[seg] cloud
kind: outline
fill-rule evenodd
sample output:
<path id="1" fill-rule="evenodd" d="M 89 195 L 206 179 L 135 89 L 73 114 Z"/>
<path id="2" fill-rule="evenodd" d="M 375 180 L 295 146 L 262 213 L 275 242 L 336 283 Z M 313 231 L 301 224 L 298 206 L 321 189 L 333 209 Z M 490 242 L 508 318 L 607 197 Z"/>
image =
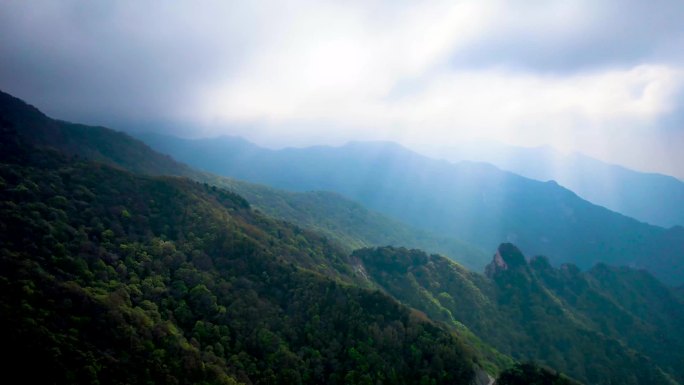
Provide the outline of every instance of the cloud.
<path id="1" fill-rule="evenodd" d="M 184 117 L 189 112 L 185 107 L 199 85 L 212 82 L 219 73 L 231 70 L 249 50 L 248 45 L 242 45 L 242 40 L 251 30 L 239 17 L 250 10 L 220 2 L 207 2 L 207 8 L 188 3 L 154 2 L 149 1 L 93 2 L 71 0 L 62 2 L 4 2 L 0 14 L 0 75 L 1 86 L 33 101 L 61 117 L 107 120 L 117 116 L 134 120 Z"/>
<path id="2" fill-rule="evenodd" d="M 376 84 L 371 80 L 353 89 L 326 87 L 324 91 L 302 87 L 292 94 L 290 86 L 268 78 L 257 81 L 258 75 L 245 76 L 244 83 L 218 88 L 203 105 L 211 109 L 205 112 L 219 120 L 272 123 L 314 121 L 341 124 L 349 127 L 349 139 L 357 138 L 423 141 L 438 138 L 443 142 L 477 138 L 488 138 L 520 143 L 537 144 L 550 143 L 567 146 L 568 140 L 582 131 L 603 131 L 635 129 L 646 126 L 674 110 L 673 98 L 684 86 L 684 72 L 678 68 L 656 65 L 640 65 L 632 68 L 609 70 L 565 76 L 555 76 L 497 70 L 478 70 L 436 73 L 420 81 L 420 86 L 394 92 L 381 80 Z M 364 132 L 369 127 L 377 129 L 391 127 L 382 134 Z M 289 73 L 288 82 L 307 75 L 303 74 Z"/>
<path id="3" fill-rule="evenodd" d="M 224 114 L 236 119 L 251 119 L 263 112 L 265 107 L 273 118 L 294 114 L 305 105 L 316 105 L 319 110 L 338 110 L 344 97 L 351 103 L 354 99 L 375 99 L 385 97 L 400 81 L 422 77 L 446 60 L 450 51 L 478 28 L 478 18 L 471 18 L 481 9 L 469 3 L 452 6 L 445 5 L 424 9 L 416 5 L 395 9 L 389 16 L 363 12 L 358 8 L 341 8 L 335 5 L 307 11 L 296 15 L 279 30 L 270 31 L 277 38 L 244 63 L 240 69 L 223 83 L 211 84 L 201 105 L 207 115 Z M 305 111 L 313 118 L 320 117 L 312 111 Z"/>
<path id="4" fill-rule="evenodd" d="M 646 62 L 681 61 L 683 52 L 676 48 L 684 45 L 684 30 L 681 26 L 681 16 L 684 12 L 684 3 L 674 0 L 643 1 L 639 0 L 608 0 L 602 1 L 579 0 L 575 1 L 498 1 L 489 19 L 490 27 L 453 55 L 452 62 L 455 66 L 478 67 L 492 65 L 500 65 L 527 70 L 554 72 L 569 72 L 617 66 L 634 66 Z"/>
<path id="5" fill-rule="evenodd" d="M 3 2 L 0 6 L 0 87 L 37 105 L 55 117 L 132 129 L 164 122 L 164 127 L 193 126 L 196 135 L 211 133 L 243 134 L 275 145 L 329 143 L 353 139 L 386 139 L 402 141 L 444 143 L 472 138 L 491 138 L 523 145 L 551 144 L 569 149 L 589 149 L 606 157 L 638 145 L 639 139 L 610 142 L 611 137 L 647 138 L 662 151 L 673 151 L 667 143 L 680 125 L 684 62 L 684 30 L 678 17 L 684 13 L 684 3 L 673 0 L 542 1 L 311 1 L 234 1 L 202 0 L 198 2 L 124 1 L 106 3 L 71 0 L 59 2 Z"/>

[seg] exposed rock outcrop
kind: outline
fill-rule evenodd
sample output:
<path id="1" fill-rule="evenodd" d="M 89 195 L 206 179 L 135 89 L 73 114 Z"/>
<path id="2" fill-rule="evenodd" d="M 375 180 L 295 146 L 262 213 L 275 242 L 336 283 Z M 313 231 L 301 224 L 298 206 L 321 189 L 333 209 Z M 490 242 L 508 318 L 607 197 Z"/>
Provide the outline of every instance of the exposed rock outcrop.
<path id="1" fill-rule="evenodd" d="M 496 253 L 493 258 L 492 262 L 485 267 L 485 273 L 487 277 L 491 278 L 500 272 L 527 265 L 525 258 L 521 251 L 514 245 L 510 243 L 502 243 L 498 248 Z"/>

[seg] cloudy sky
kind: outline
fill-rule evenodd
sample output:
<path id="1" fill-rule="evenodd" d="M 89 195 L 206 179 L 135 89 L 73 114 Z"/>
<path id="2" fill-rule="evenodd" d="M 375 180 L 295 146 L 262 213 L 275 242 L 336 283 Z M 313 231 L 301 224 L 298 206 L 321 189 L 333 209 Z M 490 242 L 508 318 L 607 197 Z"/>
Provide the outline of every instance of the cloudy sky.
<path id="1" fill-rule="evenodd" d="M 0 89 L 27 100 L 53 117 L 127 130 L 160 130 L 185 136 L 241 135 L 265 146 L 339 144 L 351 140 L 395 140 L 409 146 L 447 145 L 475 139 L 490 139 L 523 146 L 551 145 L 566 151 L 575 150 L 641 170 L 659 171 L 684 178 L 684 22 L 684 3 L 680 0 L 617 0 L 341 1 L 127 1 L 105 2 L 79 1 L 0 1 Z"/>

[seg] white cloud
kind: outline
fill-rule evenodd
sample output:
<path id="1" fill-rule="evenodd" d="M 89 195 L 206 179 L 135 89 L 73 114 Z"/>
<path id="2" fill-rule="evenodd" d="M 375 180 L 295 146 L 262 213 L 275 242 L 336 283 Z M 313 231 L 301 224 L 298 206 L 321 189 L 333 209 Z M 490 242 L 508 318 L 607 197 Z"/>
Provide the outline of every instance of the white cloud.
<path id="1" fill-rule="evenodd" d="M 315 71 L 289 71 L 286 76 L 274 78 L 267 71 L 261 75 L 257 72 L 240 79 L 228 87 L 215 89 L 203 105 L 211 108 L 206 112 L 218 120 L 275 123 L 318 121 L 348 127 L 386 129 L 387 139 L 406 139 L 452 141 L 478 137 L 520 142 L 536 142 L 563 139 L 580 131 L 623 129 L 645 126 L 673 110 L 672 99 L 684 86 L 682 69 L 659 65 L 641 65 L 626 69 L 616 69 L 562 76 L 512 72 L 504 69 L 439 71 L 430 71 L 421 77 L 417 88 L 393 93 L 393 86 L 403 81 L 402 71 L 375 76 L 375 71 L 366 72 L 353 64 L 322 75 Z M 362 62 L 366 59 L 316 57 L 311 60 L 332 60 L 338 63 Z M 348 67 L 356 74 L 353 83 L 344 82 Z M 350 140 L 360 133 L 349 131 Z"/>
<path id="2" fill-rule="evenodd" d="M 386 139 L 437 144 L 472 138 L 491 138 L 523 145 L 551 144 L 577 150 L 616 135 L 644 136 L 677 107 L 674 100 L 684 92 L 684 57 L 679 48 L 684 42 L 684 31 L 679 20 L 684 3 L 673 0 L 544 1 L 472 0 L 416 2 L 408 1 L 231 1 L 205 0 L 197 2 L 133 1 L 97 3 L 74 0 L 61 2 L 7 2 L 0 4 L 0 87 L 34 103 L 56 117 L 117 126 L 117 122 L 164 121 L 185 123 L 214 133 L 243 134 L 282 144 L 338 143 L 350 139 Z"/>
<path id="3" fill-rule="evenodd" d="M 441 3 L 428 7 L 412 4 L 391 8 L 392 12 L 383 4 L 377 9 L 356 3 L 320 3 L 301 11 L 279 11 L 283 17 L 268 32 L 264 45 L 221 81 L 207 85 L 196 101 L 198 118 L 213 122 L 237 122 L 264 125 L 286 127 L 291 141 L 301 142 L 292 126 L 298 122 L 319 122 L 321 131 L 345 128 L 348 139 L 383 138 L 387 139 L 452 141 L 473 137 L 485 137 L 517 142 L 566 143 L 579 131 L 622 129 L 647 125 L 672 109 L 671 98 L 683 88 L 681 69 L 670 64 L 647 63 L 567 73 L 520 71 L 501 65 L 474 68 L 449 65 L 452 58 L 472 50 L 472 45 L 499 28 L 526 38 L 535 32 L 543 39 L 592 28 L 597 22 L 580 3 L 553 2 L 537 8 L 526 7 L 520 10 L 500 2 L 471 2 Z M 311 127 L 309 123 L 299 134 L 306 136 Z M 326 134 L 320 132 L 311 136 L 319 139 Z"/>
<path id="4" fill-rule="evenodd" d="M 453 50 L 481 28 L 486 7 L 465 3 L 445 4 L 425 8 L 418 5 L 404 6 L 385 15 L 385 7 L 373 13 L 362 7 L 343 7 L 336 3 L 330 3 L 290 15 L 290 19 L 271 28 L 269 32 L 273 37 L 237 71 L 221 83 L 209 85 L 203 98 L 198 101 L 199 111 L 206 116 L 243 120 L 293 118 L 299 113 L 310 113 L 309 119 L 325 117 L 316 112 L 331 109 L 343 109 L 356 99 L 368 100 L 385 97 L 400 80 L 419 77 L 443 64 Z"/>

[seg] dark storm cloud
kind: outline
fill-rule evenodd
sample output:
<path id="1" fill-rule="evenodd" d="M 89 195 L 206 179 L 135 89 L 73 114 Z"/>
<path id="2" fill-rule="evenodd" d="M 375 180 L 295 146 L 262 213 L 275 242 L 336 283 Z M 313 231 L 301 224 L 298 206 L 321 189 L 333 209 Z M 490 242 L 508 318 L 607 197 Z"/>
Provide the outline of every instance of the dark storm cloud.
<path id="1" fill-rule="evenodd" d="M 151 120 L 183 115 L 196 89 L 214 80 L 218 71 L 230 71 L 239 61 L 240 53 L 246 48 L 240 44 L 247 30 L 232 13 L 226 12 L 220 25 L 216 23 L 218 16 L 207 12 L 224 12 L 225 7 L 203 12 L 188 5 L 158 4 L 154 6 L 148 2 L 15 2 L 1 4 L 0 19 L 0 88 L 32 102 L 57 117 L 101 123 L 112 122 L 118 119 Z"/>

